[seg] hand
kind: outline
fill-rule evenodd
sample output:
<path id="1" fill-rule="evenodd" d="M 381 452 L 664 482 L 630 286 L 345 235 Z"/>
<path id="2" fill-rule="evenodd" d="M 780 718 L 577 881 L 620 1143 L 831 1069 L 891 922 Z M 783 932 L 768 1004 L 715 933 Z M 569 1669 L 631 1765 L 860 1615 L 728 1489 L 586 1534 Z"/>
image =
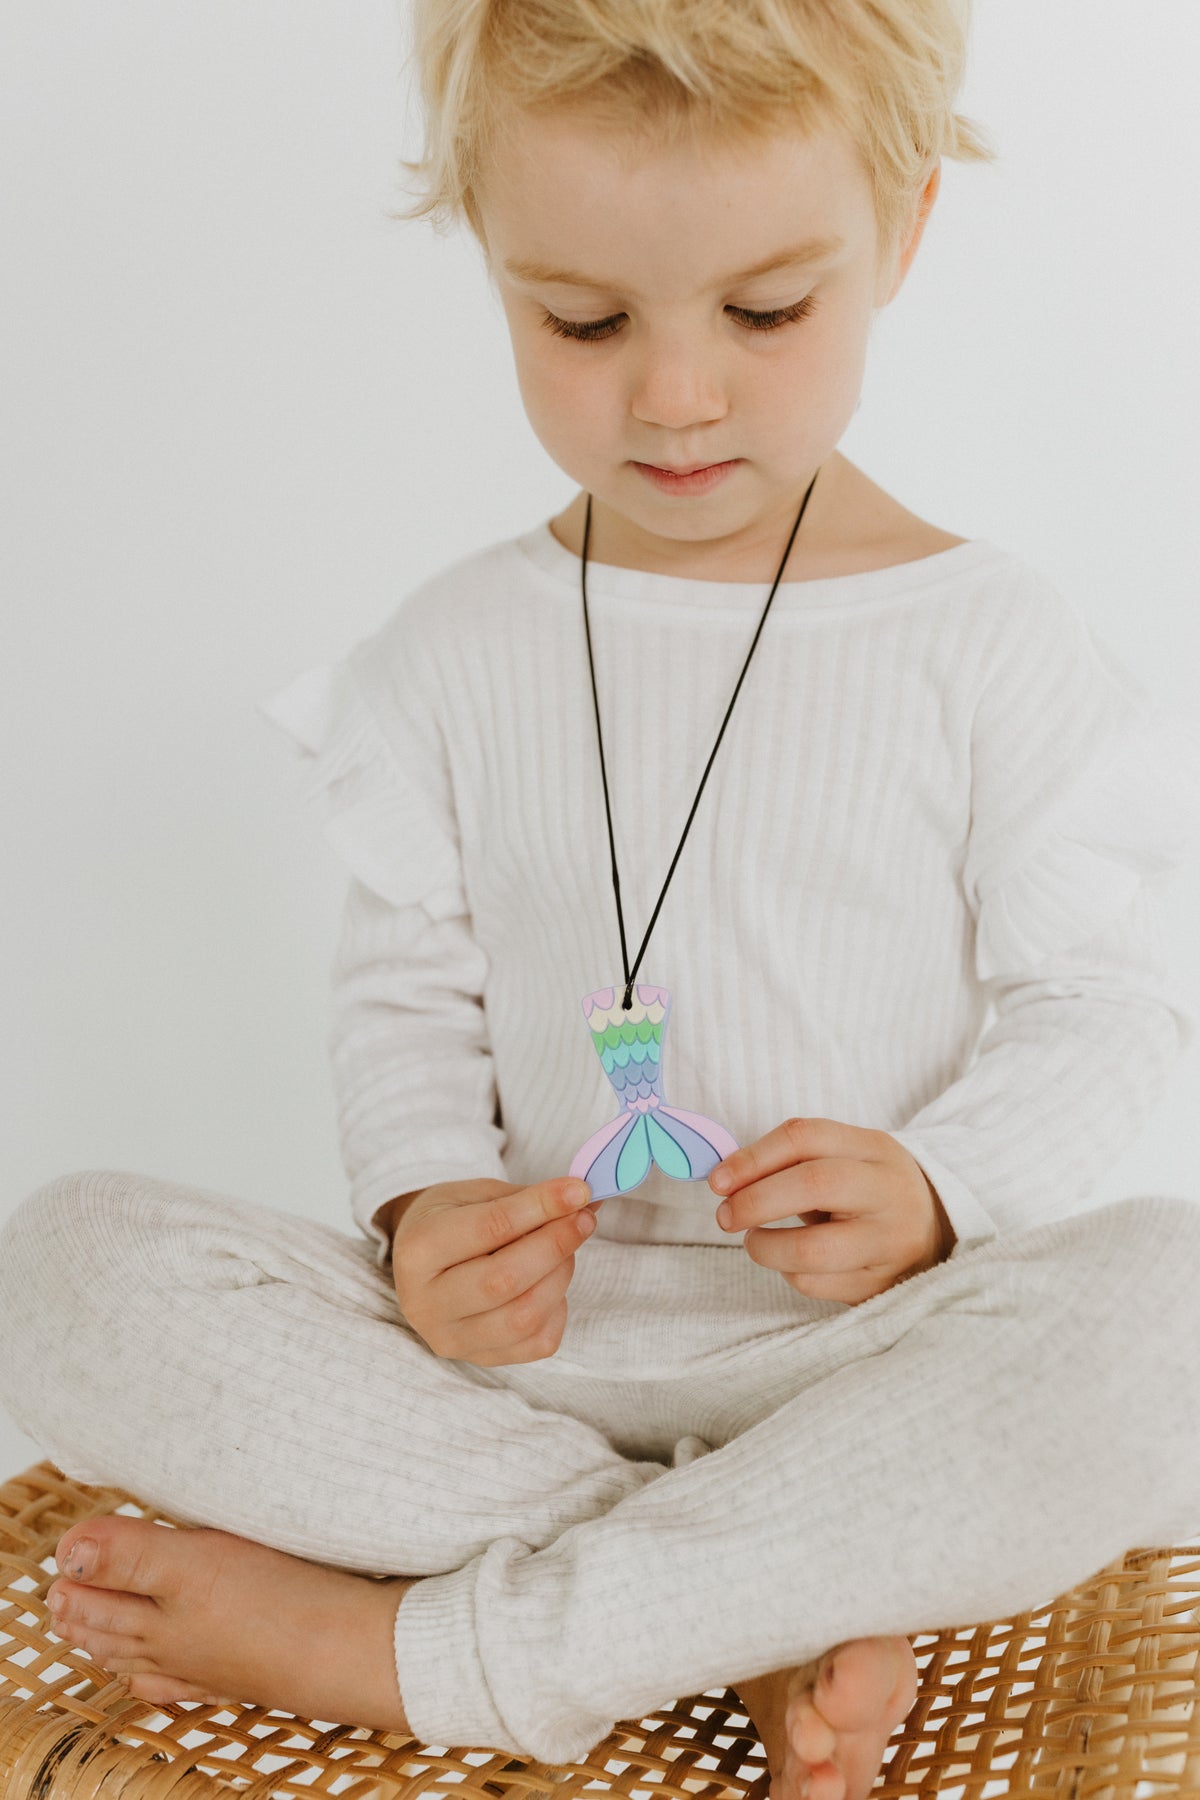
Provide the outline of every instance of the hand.
<path id="1" fill-rule="evenodd" d="M 823 1118 L 793 1118 L 728 1157 L 708 1175 L 715 1192 L 722 1170 L 731 1177 L 729 1230 L 747 1230 L 744 1248 L 753 1261 L 779 1271 L 791 1287 L 811 1297 L 856 1304 L 946 1259 L 957 1240 L 938 1195 L 912 1155 L 886 1132 L 861 1128 Z M 791 1230 L 755 1230 L 755 1226 L 794 1215 L 807 1222 Z"/>
<path id="2" fill-rule="evenodd" d="M 404 1318 L 437 1355 L 488 1367 L 544 1359 L 558 1350 L 567 1318 L 566 1292 L 574 1273 L 574 1254 L 594 1226 L 594 1205 L 571 1205 L 567 1193 L 581 1184 L 564 1177 L 524 1187 L 488 1178 L 436 1184 L 415 1193 L 403 1210 L 392 1239 L 393 1282 Z"/>

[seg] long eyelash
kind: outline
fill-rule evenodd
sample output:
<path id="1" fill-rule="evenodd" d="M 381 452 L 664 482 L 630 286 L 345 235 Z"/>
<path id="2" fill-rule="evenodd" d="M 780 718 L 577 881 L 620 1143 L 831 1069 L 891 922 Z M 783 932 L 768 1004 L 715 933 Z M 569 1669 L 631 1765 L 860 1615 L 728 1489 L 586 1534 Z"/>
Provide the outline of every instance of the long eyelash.
<path id="1" fill-rule="evenodd" d="M 776 329 L 783 325 L 811 315 L 816 309 L 816 300 L 811 295 L 789 307 L 768 312 L 755 312 L 739 308 L 728 308 L 749 329 L 757 331 Z M 573 322 L 564 321 L 545 311 L 541 323 L 557 336 L 585 341 L 597 341 L 614 335 L 620 324 L 621 315 L 614 315 L 604 320 Z"/>

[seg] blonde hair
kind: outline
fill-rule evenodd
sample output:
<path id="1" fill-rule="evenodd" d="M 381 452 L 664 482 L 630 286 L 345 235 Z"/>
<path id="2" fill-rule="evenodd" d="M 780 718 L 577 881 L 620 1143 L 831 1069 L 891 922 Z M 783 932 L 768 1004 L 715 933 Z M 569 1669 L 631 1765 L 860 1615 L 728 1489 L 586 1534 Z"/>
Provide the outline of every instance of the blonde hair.
<path id="1" fill-rule="evenodd" d="M 996 153 L 978 127 L 953 109 L 965 71 L 971 0 L 412 0 L 412 50 L 426 125 L 422 160 L 400 164 L 418 177 L 422 192 L 413 208 L 388 215 L 400 221 L 428 217 L 440 233 L 463 218 L 488 256 L 477 188 L 514 112 L 583 114 L 602 128 L 652 137 L 666 146 L 709 140 L 748 145 L 783 124 L 806 134 L 830 119 L 849 133 L 871 183 L 882 261 L 903 240 L 928 175 L 941 157 L 967 162 L 992 162 Z"/>

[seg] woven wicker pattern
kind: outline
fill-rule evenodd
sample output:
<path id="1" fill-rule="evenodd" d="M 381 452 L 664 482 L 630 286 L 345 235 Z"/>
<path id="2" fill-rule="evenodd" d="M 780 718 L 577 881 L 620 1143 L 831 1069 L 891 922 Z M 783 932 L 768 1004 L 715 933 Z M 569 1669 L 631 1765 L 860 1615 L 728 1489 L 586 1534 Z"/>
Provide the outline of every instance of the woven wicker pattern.
<path id="1" fill-rule="evenodd" d="M 766 1800 L 768 1782 L 762 1749 L 730 1689 L 685 1698 L 645 1719 L 623 1721 L 581 1761 L 560 1768 L 472 1746 L 424 1746 L 410 1738 L 292 1717 L 249 1705 L 223 1709 L 192 1702 L 159 1707 L 134 1699 L 124 1684 L 52 1634 L 44 1596 L 57 1574 L 52 1549 L 65 1529 L 86 1516 L 118 1512 L 180 1524 L 118 1490 L 76 1484 L 46 1460 L 0 1486 L 0 1786 L 4 1800 L 303 1800 L 315 1794 L 381 1800 L 445 1794 L 452 1800 L 527 1800 L 556 1791 L 556 1800 L 617 1793 L 635 1800 Z M 1036 1612 L 971 1628 L 912 1637 L 922 1680 L 917 1703 L 893 1736 L 871 1799 L 1026 1800 L 1200 1799 L 1200 1546 L 1139 1548 Z"/>

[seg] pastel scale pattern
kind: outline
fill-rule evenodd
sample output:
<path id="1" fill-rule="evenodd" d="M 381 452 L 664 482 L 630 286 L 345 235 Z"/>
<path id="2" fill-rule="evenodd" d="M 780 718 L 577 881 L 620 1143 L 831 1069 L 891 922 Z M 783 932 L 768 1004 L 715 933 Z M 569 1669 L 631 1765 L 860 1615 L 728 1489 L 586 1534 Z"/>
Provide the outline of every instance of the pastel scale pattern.
<path id="1" fill-rule="evenodd" d="M 621 1106 L 618 1116 L 589 1137 L 572 1160 L 568 1173 L 589 1183 L 593 1200 L 627 1193 L 639 1186 L 654 1164 L 674 1180 L 691 1181 L 704 1178 L 720 1160 L 739 1147 L 730 1133 L 713 1119 L 665 1103 L 662 1084 L 662 1059 L 671 1001 L 668 989 L 640 982 L 633 987 L 630 1010 L 622 1010 L 623 988 L 605 987 L 583 996 L 582 1006 L 598 1055 Z"/>

